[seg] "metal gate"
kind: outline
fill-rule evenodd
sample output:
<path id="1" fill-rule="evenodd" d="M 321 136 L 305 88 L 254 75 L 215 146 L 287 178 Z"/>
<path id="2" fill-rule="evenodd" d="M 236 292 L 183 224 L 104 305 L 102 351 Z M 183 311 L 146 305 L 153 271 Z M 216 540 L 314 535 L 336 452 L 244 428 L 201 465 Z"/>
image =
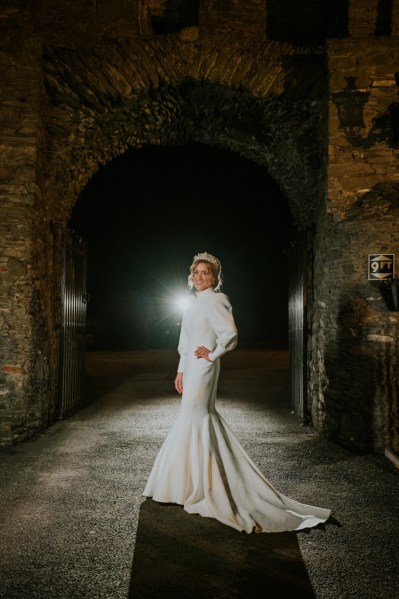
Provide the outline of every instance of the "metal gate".
<path id="1" fill-rule="evenodd" d="M 307 313 L 307 259 L 309 240 L 309 234 L 304 232 L 297 240 L 290 249 L 289 258 L 289 348 L 290 374 L 290 398 L 291 408 L 304 424 L 309 423 L 309 415 L 307 403 L 307 337 L 306 333 Z"/>
<path id="2" fill-rule="evenodd" d="M 85 396 L 85 357 L 86 335 L 87 274 L 87 244 L 73 232 L 66 230 L 62 234 L 61 317 L 60 342 L 58 417 L 63 417 L 71 412 L 84 402 Z"/>

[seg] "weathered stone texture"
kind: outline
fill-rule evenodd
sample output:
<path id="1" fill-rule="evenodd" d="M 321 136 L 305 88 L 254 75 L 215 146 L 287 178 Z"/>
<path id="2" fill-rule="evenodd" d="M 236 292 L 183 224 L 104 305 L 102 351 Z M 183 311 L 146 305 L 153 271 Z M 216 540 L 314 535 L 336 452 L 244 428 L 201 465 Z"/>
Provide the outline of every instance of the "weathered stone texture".
<path id="1" fill-rule="evenodd" d="M 351 207 L 343 221 L 328 215 L 319 223 L 314 267 L 315 283 L 314 302 L 311 316 L 312 326 L 309 348 L 312 357 L 310 361 L 310 395 L 320 400 L 312 405 L 312 417 L 317 426 L 325 427 L 331 437 L 350 447 L 366 450 L 382 450 L 388 445 L 390 436 L 397 450 L 399 441 L 397 428 L 389 429 L 389 424 L 395 421 L 399 374 L 399 312 L 388 311 L 377 287 L 368 280 L 368 253 L 392 253 L 399 255 L 399 235 L 397 225 L 399 186 L 386 184 L 377 187 Z"/>
<path id="2" fill-rule="evenodd" d="M 340 38 L 344 35 L 355 37 L 370 37 L 377 34 L 387 35 L 396 32 L 399 20 L 396 2 L 390 15 L 388 3 L 382 3 L 377 0 L 352 0 L 348 3 L 322 2 L 315 0 L 303 0 L 299 2 L 280 2 L 273 0 L 229 0 L 224 2 L 212 0 L 197 1 L 149 0 L 91 0 L 80 2 L 41 0 L 40 22 L 43 38 L 46 44 L 74 48 L 101 43 L 117 38 L 147 37 L 157 33 L 157 26 L 164 33 L 174 33 L 197 26 L 201 36 L 235 33 L 249 34 L 257 39 L 287 42 L 297 45 L 316 46 L 325 42 L 325 38 Z M 32 1 L 32 12 L 39 12 Z"/>
<path id="3" fill-rule="evenodd" d="M 42 104 L 43 94 L 41 58 L 41 41 L 33 31 L 34 20 L 30 18 L 29 7 L 20 3 L 10 3 L 1 11 L 0 32 L 0 75 L 2 83 L 0 90 L 0 148 L 2 158 L 0 172 L 0 235 L 2 240 L 0 250 L 0 417 L 1 423 L 0 442 L 11 442 L 32 435 L 37 428 L 47 423 L 49 393 L 48 380 L 38 384 L 34 366 L 38 355 L 46 353 L 48 341 L 42 306 L 38 313 L 32 310 L 34 296 L 40 288 L 43 293 L 50 293 L 51 289 L 45 284 L 48 267 L 44 260 L 41 242 L 45 208 L 41 202 L 41 179 L 43 148 Z"/>
<path id="4" fill-rule="evenodd" d="M 68 197 L 73 205 L 84 184 L 97 168 L 130 147 L 138 147 L 144 144 L 181 143 L 188 139 L 222 146 L 244 154 L 267 168 L 290 198 L 295 219 L 300 223 L 313 221 L 321 203 L 320 139 L 322 134 L 321 119 L 321 103 L 324 99 L 323 58 L 307 49 L 298 49 L 286 44 L 256 41 L 233 34 L 224 37 L 212 36 L 198 42 L 195 46 L 182 42 L 177 35 L 140 41 L 110 43 L 105 47 L 76 51 L 47 48 L 45 82 L 53 107 L 48 113 L 48 128 L 51 134 L 51 156 L 48 191 L 54 193 L 54 203 L 59 196 Z M 288 153 L 292 156 L 288 162 L 282 157 Z M 283 159 L 285 163 L 284 172 L 279 169 Z M 58 216 L 67 221 L 67 213 Z M 61 209 L 71 210 L 66 203 Z"/>
<path id="5" fill-rule="evenodd" d="M 351 0 L 349 3 L 349 36 L 354 37 L 365 38 L 374 36 L 378 13 L 378 0 L 372 0 L 366 3 L 362 0 Z"/>
<path id="6" fill-rule="evenodd" d="M 231 31 L 241 31 L 254 34 L 266 38 L 267 23 L 266 18 L 267 11 L 266 7 L 267 3 L 256 0 L 249 0 L 245 2 L 241 0 L 231 0 L 228 2 L 215 2 L 210 0 L 206 0 L 202 5 L 200 9 L 200 25 L 202 29 L 221 32 L 229 33 Z"/>
<path id="7" fill-rule="evenodd" d="M 385 181 L 399 181 L 397 162 L 399 155 L 399 148 L 395 138 L 394 122 L 390 113 L 390 106 L 399 102 L 399 88 L 395 76 L 399 62 L 399 46 L 396 40 L 372 41 L 363 42 L 349 40 L 329 43 L 330 98 L 329 121 L 329 143 L 330 147 L 328 173 L 330 210 L 341 218 L 345 211 L 362 194 L 373 189 L 378 184 Z M 357 56 L 356 61 L 349 58 Z M 353 127 L 350 125 L 351 114 Z"/>

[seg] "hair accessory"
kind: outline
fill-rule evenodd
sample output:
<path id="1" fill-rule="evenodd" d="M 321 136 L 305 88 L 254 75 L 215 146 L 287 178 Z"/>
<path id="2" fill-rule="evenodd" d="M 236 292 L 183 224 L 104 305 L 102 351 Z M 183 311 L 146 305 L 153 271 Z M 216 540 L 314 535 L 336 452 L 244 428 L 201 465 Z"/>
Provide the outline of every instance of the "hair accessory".
<path id="1" fill-rule="evenodd" d="M 217 258 L 210 254 L 206 252 L 202 252 L 204 253 L 199 253 L 193 257 L 193 263 L 203 260 L 207 261 L 219 267 L 220 269 L 220 262 Z"/>

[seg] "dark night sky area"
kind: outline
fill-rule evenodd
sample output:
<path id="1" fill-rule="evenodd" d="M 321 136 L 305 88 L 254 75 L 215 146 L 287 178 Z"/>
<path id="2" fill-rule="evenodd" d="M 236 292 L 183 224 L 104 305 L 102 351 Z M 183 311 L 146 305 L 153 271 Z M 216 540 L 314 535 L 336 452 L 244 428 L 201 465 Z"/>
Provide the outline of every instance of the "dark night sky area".
<path id="1" fill-rule="evenodd" d="M 174 346 L 177 341 L 180 314 L 170 299 L 178 289 L 186 293 L 189 268 L 194 254 L 208 250 L 221 260 L 224 277 L 224 292 L 230 296 L 239 331 L 239 347 L 287 347 L 287 300 L 288 266 L 287 250 L 295 234 L 286 199 L 264 168 L 231 152 L 196 144 L 175 147 L 149 146 L 139 150 L 129 150 L 98 171 L 90 181 L 76 204 L 70 226 L 88 241 L 88 329 L 93 333 L 94 349 L 133 349 L 151 347 Z"/>

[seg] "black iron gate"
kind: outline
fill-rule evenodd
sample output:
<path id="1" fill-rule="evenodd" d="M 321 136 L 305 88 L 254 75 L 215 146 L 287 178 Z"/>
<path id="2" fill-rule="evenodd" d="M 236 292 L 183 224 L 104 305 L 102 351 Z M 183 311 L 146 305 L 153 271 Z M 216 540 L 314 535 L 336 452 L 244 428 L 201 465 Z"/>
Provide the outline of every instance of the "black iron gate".
<path id="1" fill-rule="evenodd" d="M 289 257 L 289 347 L 290 369 L 290 398 L 291 408 L 304 424 L 309 423 L 309 416 L 307 402 L 307 337 L 306 333 L 307 325 L 307 260 L 309 241 L 309 234 L 304 232 L 291 247 Z"/>
<path id="2" fill-rule="evenodd" d="M 62 233 L 62 267 L 61 290 L 61 320 L 60 343 L 59 379 L 58 417 L 61 418 L 75 409 L 85 401 L 85 357 L 86 335 L 87 274 L 87 244 L 73 232 L 67 230 Z"/>

